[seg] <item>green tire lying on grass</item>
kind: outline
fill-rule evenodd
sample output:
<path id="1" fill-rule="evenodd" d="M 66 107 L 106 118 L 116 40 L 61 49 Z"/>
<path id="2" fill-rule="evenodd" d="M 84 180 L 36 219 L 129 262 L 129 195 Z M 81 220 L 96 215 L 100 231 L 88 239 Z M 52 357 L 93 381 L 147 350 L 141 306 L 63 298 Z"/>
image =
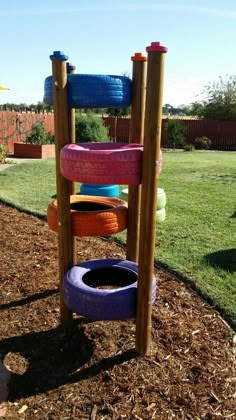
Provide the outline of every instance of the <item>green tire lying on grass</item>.
<path id="1" fill-rule="evenodd" d="M 156 211 L 156 219 L 157 223 L 161 223 L 165 221 L 166 215 L 166 210 L 167 209 L 163 208 Z"/>
<path id="2" fill-rule="evenodd" d="M 164 190 L 165 189 L 159 188 L 158 187 L 157 203 L 157 210 L 158 210 L 162 209 L 166 207 L 166 194 Z"/>
<path id="3" fill-rule="evenodd" d="M 158 188 L 157 203 L 156 219 L 158 223 L 160 223 L 164 221 L 166 217 L 166 212 L 165 208 L 167 199 L 166 198 L 166 194 L 163 188 Z M 128 188 L 127 188 L 123 190 L 122 191 L 120 195 L 120 198 L 127 201 L 128 199 Z"/>

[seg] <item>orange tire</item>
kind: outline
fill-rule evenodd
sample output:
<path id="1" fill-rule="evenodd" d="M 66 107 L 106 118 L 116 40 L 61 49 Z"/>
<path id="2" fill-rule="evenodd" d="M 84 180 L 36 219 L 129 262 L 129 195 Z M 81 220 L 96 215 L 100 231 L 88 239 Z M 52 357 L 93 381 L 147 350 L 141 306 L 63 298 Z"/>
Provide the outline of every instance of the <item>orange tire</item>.
<path id="1" fill-rule="evenodd" d="M 97 196 L 75 195 L 70 195 L 71 211 L 71 224 L 73 236 L 104 236 L 113 234 L 125 230 L 127 227 L 127 213 L 128 209 L 127 202 L 117 198 L 113 198 Z M 58 231 L 57 200 L 55 200 L 48 205 L 47 215 L 47 219 L 50 229 L 56 232 Z"/>

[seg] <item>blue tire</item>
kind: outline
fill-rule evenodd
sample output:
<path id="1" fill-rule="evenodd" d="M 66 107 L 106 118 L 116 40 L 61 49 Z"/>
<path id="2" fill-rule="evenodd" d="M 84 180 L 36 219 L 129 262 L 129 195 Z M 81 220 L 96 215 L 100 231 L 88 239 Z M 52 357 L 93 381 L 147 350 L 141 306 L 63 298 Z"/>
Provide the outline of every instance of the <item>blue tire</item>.
<path id="1" fill-rule="evenodd" d="M 113 185 L 109 184 L 105 185 L 97 184 L 90 184 L 82 183 L 80 186 L 80 194 L 83 195 L 97 196 L 110 197 L 118 197 L 119 195 L 119 186 L 117 185 Z"/>
<path id="2" fill-rule="evenodd" d="M 74 108 L 91 108 L 114 107 L 125 107 L 131 105 L 131 81 L 127 76 L 104 75 L 73 74 L 72 74 L 68 74 L 67 95 L 68 106 Z M 44 86 L 44 102 L 53 105 L 53 95 L 52 76 L 50 76 L 45 79 Z"/>
<path id="3" fill-rule="evenodd" d="M 63 292 L 65 305 L 73 312 L 92 320 L 120 320 L 132 318 L 136 316 L 137 281 L 138 275 L 138 265 L 134 262 L 126 260 L 104 259 L 97 259 L 84 262 L 74 266 L 67 272 L 64 278 Z M 153 275 L 152 294 L 152 303 L 154 303 L 156 298 L 156 280 Z M 112 284 L 117 288 L 101 288 L 106 285 L 112 286 Z"/>

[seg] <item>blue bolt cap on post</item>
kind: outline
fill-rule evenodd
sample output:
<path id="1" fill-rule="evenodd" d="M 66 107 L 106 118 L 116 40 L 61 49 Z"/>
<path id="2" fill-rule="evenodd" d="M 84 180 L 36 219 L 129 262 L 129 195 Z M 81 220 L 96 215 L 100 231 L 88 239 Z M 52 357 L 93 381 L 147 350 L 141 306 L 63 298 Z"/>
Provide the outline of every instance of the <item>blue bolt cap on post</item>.
<path id="1" fill-rule="evenodd" d="M 64 60 L 68 60 L 68 56 L 63 53 L 65 52 L 58 51 L 54 51 L 52 55 L 50 55 L 50 59 L 53 60 L 57 60 L 55 59 L 59 60 L 58 59 L 63 61 Z"/>
<path id="2" fill-rule="evenodd" d="M 70 63 L 68 61 L 67 64 L 67 71 L 71 71 L 76 69 L 76 67 Z"/>

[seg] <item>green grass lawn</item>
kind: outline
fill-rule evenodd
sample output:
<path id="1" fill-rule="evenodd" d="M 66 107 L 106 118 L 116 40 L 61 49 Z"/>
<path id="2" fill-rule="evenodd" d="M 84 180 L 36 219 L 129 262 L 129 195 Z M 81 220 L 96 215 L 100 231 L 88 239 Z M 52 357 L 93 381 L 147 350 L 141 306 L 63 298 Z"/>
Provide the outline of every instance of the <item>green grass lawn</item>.
<path id="1" fill-rule="evenodd" d="M 163 171 L 159 180 L 159 187 L 164 188 L 167 195 L 166 218 L 164 223 L 156 225 L 156 237 L 155 258 L 157 263 L 168 268 L 185 280 L 193 284 L 197 290 L 229 319 L 236 319 L 236 252 L 235 248 L 236 234 L 236 152 L 164 152 Z M 54 159 L 31 162 L 14 165 L 0 173 L 0 200 L 21 209 L 45 216 L 48 204 L 56 194 L 55 165 Z M 118 239 L 125 242 L 126 238 L 126 231 L 118 235 Z"/>
<path id="2" fill-rule="evenodd" d="M 45 217 L 46 215 L 48 203 L 52 201 L 56 194 L 56 186 L 55 163 L 55 159 L 47 159 L 43 160 L 30 161 L 20 164 L 14 164 L 0 173 L 0 200 L 17 208 L 25 211 Z"/>

